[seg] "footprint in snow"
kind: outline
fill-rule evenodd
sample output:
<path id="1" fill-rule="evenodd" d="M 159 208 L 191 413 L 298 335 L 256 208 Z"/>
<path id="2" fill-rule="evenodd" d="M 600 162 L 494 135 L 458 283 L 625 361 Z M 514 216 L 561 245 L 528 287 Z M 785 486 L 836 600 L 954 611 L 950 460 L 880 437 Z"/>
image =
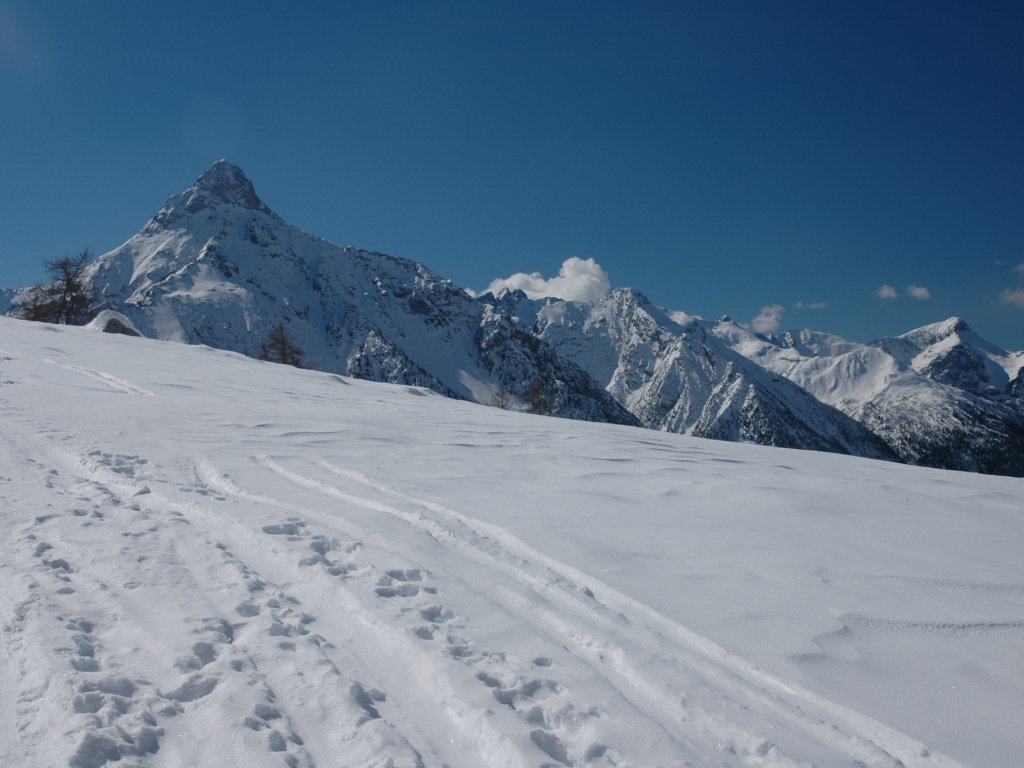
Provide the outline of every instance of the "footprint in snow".
<path id="1" fill-rule="evenodd" d="M 165 694 L 166 698 L 172 701 L 180 703 L 189 703 L 203 698 L 211 693 L 220 681 L 218 677 L 194 674 L 174 689 Z"/>
<path id="2" fill-rule="evenodd" d="M 618 765 L 621 760 L 621 753 L 607 745 L 584 736 L 587 731 L 581 730 L 587 722 L 602 716 L 601 710 L 596 707 L 583 705 L 573 700 L 563 685 L 555 679 L 530 676 L 517 670 L 517 665 L 509 662 L 503 654 L 484 653 L 468 663 L 486 668 L 477 672 L 476 678 L 490 690 L 495 700 L 519 715 L 530 729 L 529 734 L 534 745 L 558 764 L 567 766 L 586 765 Z M 550 669 L 553 665 L 552 660 L 544 655 L 532 659 L 533 668 Z M 461 640 L 449 634 L 449 642 Z"/>
<path id="3" fill-rule="evenodd" d="M 147 459 L 132 455 L 115 454 L 95 449 L 85 455 L 100 465 L 115 473 L 134 479 L 138 470 L 148 464 Z"/>
<path id="4" fill-rule="evenodd" d="M 262 528 L 263 532 L 272 535 L 283 535 L 291 537 L 296 537 L 304 535 L 302 530 L 306 525 L 302 520 L 294 520 L 287 522 L 263 526 Z"/>
<path id="5" fill-rule="evenodd" d="M 357 681 L 352 683 L 350 690 L 350 694 L 355 703 L 364 711 L 365 716 L 359 724 L 368 720 L 375 719 L 379 719 L 381 716 L 375 704 L 386 701 L 386 694 L 376 689 L 367 690 Z"/>
<path id="6" fill-rule="evenodd" d="M 46 542 L 38 542 L 33 550 L 33 556 L 40 560 L 42 564 L 62 585 L 56 590 L 57 594 L 66 595 L 75 593 L 75 589 L 71 586 L 70 574 L 76 570 L 63 558 L 50 557 L 47 553 L 53 549 L 52 545 Z M 29 534 L 26 538 L 30 541 L 37 540 L 33 534 Z"/>
<path id="7" fill-rule="evenodd" d="M 344 578 L 360 570 L 358 566 L 350 563 L 339 562 L 328 557 L 328 553 L 336 551 L 351 555 L 362 547 L 361 542 L 351 542 L 343 544 L 336 539 L 321 534 L 313 535 L 309 545 L 314 554 L 300 560 L 299 565 L 303 567 L 322 566 L 329 575 Z"/>
<path id="8" fill-rule="evenodd" d="M 304 742 L 291 728 L 279 709 L 272 702 L 273 694 L 267 690 L 268 701 L 256 703 L 253 707 L 251 713 L 243 719 L 242 725 L 253 731 L 267 731 L 267 749 L 271 752 L 287 752 L 284 763 L 291 768 L 297 768 L 301 765 L 312 766 L 312 760 L 303 747 Z"/>
<path id="9" fill-rule="evenodd" d="M 83 728 L 69 760 L 70 768 L 99 768 L 110 762 L 118 762 L 127 757 L 145 757 L 156 752 L 164 732 L 157 722 L 157 716 L 173 716 L 183 711 L 176 702 L 166 700 L 145 681 L 131 679 L 115 674 L 101 676 L 90 674 L 77 687 L 71 702 L 72 710 L 82 717 Z M 96 655 L 98 650 L 93 633 L 93 623 L 81 618 L 68 620 L 65 626 L 74 633 L 71 637 L 75 645 L 75 657 L 71 664 L 78 672 L 97 673 L 100 668 Z"/>
<path id="10" fill-rule="evenodd" d="M 420 609 L 420 614 L 425 620 L 434 624 L 443 624 L 448 622 L 455 618 L 456 614 L 451 610 L 443 606 L 437 605 L 434 605 Z"/>

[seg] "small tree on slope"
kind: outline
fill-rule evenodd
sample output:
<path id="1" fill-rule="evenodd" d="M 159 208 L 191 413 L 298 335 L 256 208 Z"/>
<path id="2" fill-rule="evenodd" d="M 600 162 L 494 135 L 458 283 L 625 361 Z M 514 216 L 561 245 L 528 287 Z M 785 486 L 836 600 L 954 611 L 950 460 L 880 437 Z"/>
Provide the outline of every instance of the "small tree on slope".
<path id="1" fill-rule="evenodd" d="M 49 283 L 33 286 L 28 297 L 22 304 L 21 316 L 25 319 L 71 325 L 84 325 L 92 317 L 93 292 L 85 277 L 85 269 L 91 257 L 89 250 L 85 249 L 77 255 L 45 262 L 44 266 L 49 279 Z"/>
<path id="2" fill-rule="evenodd" d="M 293 342 L 284 327 L 283 323 L 278 323 L 268 334 L 263 342 L 259 351 L 259 358 L 266 361 L 298 367 L 302 367 L 304 353 L 300 347 Z"/>

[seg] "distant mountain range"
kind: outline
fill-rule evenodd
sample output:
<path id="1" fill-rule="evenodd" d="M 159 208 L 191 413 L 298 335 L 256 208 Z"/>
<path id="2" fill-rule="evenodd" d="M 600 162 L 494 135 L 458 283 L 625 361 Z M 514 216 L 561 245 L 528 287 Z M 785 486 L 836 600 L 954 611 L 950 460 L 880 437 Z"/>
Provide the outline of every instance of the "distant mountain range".
<path id="1" fill-rule="evenodd" d="M 590 374 L 647 427 L 717 439 L 837 452 L 879 458 L 894 457 L 885 443 L 852 418 L 818 400 L 780 374 L 769 371 L 736 352 L 700 320 L 677 313 L 673 317 L 653 305 L 643 294 L 629 288 L 616 290 L 602 300 L 588 304 L 548 299 L 532 302 L 522 292 L 506 293 L 502 297 L 485 296 L 484 300 L 492 303 Z"/>
<path id="2" fill-rule="evenodd" d="M 122 246 L 99 257 L 88 269 L 99 308 L 122 312 L 147 336 L 256 354 L 269 330 L 280 323 L 302 349 L 306 366 L 361 378 L 424 387 L 449 397 L 535 409 L 562 417 L 633 425 L 718 439 L 837 452 L 938 467 L 1024 476 L 1024 353 L 1001 351 L 956 318 L 864 345 L 815 331 L 799 330 L 777 336 L 757 334 L 727 318 L 711 321 L 657 307 L 635 289 L 619 289 L 594 303 L 529 299 L 522 291 L 476 297 L 417 262 L 351 247 L 334 245 L 288 225 L 259 199 L 251 182 L 237 166 L 219 160 L 185 191 L 173 196 L 145 227 Z M 0 294 L 0 312 L 18 313 L 17 295 Z"/>
<path id="3" fill-rule="evenodd" d="M 888 337 L 864 345 L 814 331 L 793 331 L 777 337 L 761 337 L 729 321 L 719 322 L 714 331 L 735 349 L 768 370 L 781 374 L 866 426 L 885 441 L 900 459 L 908 463 L 998 474 L 1024 476 L 1024 353 L 1004 351 L 977 335 L 963 320 L 954 317 L 895 337 Z"/>

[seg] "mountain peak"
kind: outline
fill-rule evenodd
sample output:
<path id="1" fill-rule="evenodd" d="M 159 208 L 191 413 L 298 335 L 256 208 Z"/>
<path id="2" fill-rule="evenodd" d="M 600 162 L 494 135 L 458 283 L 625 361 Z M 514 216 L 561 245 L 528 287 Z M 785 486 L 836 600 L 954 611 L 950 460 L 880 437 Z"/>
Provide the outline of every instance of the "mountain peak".
<path id="1" fill-rule="evenodd" d="M 953 316 L 937 324 L 937 326 L 949 334 L 966 332 L 971 330 L 967 323 L 961 318 L 957 316 Z"/>
<path id="2" fill-rule="evenodd" d="M 183 193 L 185 211 L 194 213 L 219 204 L 227 204 L 271 214 L 270 209 L 259 199 L 251 182 L 241 168 L 221 158 L 198 177 L 195 183 Z"/>
<path id="3" fill-rule="evenodd" d="M 966 322 L 960 317 L 954 316 L 945 320 L 917 328 L 898 337 L 911 343 L 921 348 L 943 341 L 954 335 L 960 335 L 973 332 Z"/>
<path id="4" fill-rule="evenodd" d="M 205 171 L 199 177 L 196 182 L 196 186 L 210 187 L 211 188 L 220 184 L 243 185 L 253 186 L 240 167 L 223 158 L 216 161 Z"/>

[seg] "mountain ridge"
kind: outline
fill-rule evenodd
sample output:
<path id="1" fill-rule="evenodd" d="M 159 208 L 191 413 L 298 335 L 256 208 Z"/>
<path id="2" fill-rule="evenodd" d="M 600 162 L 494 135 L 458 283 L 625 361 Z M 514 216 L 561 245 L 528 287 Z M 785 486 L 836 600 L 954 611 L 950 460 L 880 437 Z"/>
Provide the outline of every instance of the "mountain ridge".
<path id="1" fill-rule="evenodd" d="M 519 394 L 536 378 L 551 392 L 551 414 L 635 425 L 635 419 L 574 367 L 524 334 L 504 331 L 468 293 L 414 261 L 349 246 L 336 246 L 287 224 L 264 204 L 241 168 L 220 160 L 189 187 L 171 198 L 140 232 L 118 248 L 100 257 L 88 268 L 99 306 L 120 310 L 147 335 L 163 339 L 206 344 L 256 356 L 261 339 L 280 321 L 304 352 L 309 367 L 376 380 L 426 387 L 450 397 L 486 402 L 502 387 Z M 502 335 L 508 348 L 499 359 L 491 354 L 494 334 Z"/>
<path id="2" fill-rule="evenodd" d="M 268 330 L 280 324 L 302 349 L 307 367 L 380 381 L 426 387 L 445 396 L 587 420 L 634 425 L 719 439 L 837 452 L 956 469 L 1024 475 L 1024 352 L 1007 352 L 981 338 L 958 316 L 864 345 L 807 328 L 766 336 L 724 317 L 715 321 L 656 306 L 636 288 L 620 288 L 593 302 L 530 298 L 520 290 L 475 296 L 415 261 L 350 246 L 337 246 L 288 224 L 262 201 L 241 167 L 219 159 L 189 186 L 171 197 L 137 234 L 87 267 L 97 308 L 121 311 L 145 336 L 230 349 L 255 357 Z M 0 312 L 17 313 L 18 295 L 0 292 Z"/>
<path id="3" fill-rule="evenodd" d="M 884 439 L 904 462 L 943 468 L 1024 476 L 1024 404 L 1020 382 L 1024 353 L 1004 351 L 976 334 L 962 318 L 954 317 L 892 337 L 886 337 L 861 345 L 834 337 L 816 337 L 817 344 L 799 344 L 793 332 L 776 336 L 759 335 L 730 322 L 716 324 L 714 331 L 734 348 L 760 365 L 791 380 L 863 424 Z"/>
<path id="4" fill-rule="evenodd" d="M 892 453 L 877 438 L 847 416 L 822 403 L 792 383 L 767 372 L 723 344 L 693 317 L 678 323 L 635 288 L 614 289 L 606 298 L 590 304 L 554 299 L 532 301 L 519 291 L 490 299 L 591 374 L 646 427 L 725 440 L 754 442 L 782 447 L 799 447 L 880 458 L 892 458 Z"/>

